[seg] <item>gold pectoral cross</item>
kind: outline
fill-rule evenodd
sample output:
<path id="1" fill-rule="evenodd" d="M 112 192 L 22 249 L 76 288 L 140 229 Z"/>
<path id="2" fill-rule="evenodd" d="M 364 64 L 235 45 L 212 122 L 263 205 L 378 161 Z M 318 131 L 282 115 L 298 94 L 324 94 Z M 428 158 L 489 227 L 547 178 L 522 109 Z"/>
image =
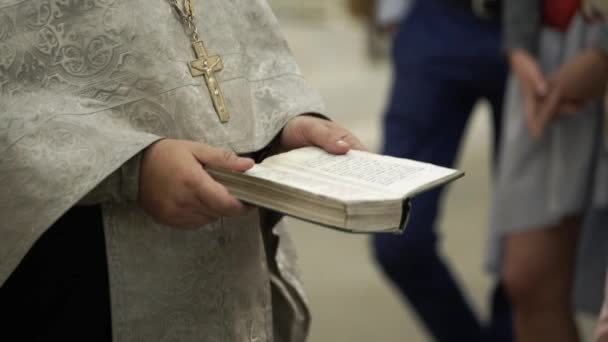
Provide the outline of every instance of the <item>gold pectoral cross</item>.
<path id="1" fill-rule="evenodd" d="M 209 56 L 205 47 L 202 41 L 197 41 L 192 44 L 197 59 L 189 63 L 190 71 L 193 77 L 203 76 L 206 82 L 210 95 L 213 104 L 220 121 L 224 123 L 228 122 L 230 118 L 230 114 L 226 106 L 224 97 L 217 80 L 216 73 L 223 69 L 223 63 L 220 56 Z"/>

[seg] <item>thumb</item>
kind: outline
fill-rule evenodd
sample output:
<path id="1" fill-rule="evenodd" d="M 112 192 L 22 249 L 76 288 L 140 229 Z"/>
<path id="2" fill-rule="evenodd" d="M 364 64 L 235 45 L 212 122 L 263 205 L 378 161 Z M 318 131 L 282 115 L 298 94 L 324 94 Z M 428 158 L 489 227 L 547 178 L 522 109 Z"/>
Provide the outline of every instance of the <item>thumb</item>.
<path id="1" fill-rule="evenodd" d="M 538 106 L 536 97 L 532 94 L 528 94 L 527 96 L 524 96 L 525 106 L 525 114 L 526 124 L 531 135 L 536 138 L 540 135 L 537 114 Z"/>
<path id="2" fill-rule="evenodd" d="M 537 124 L 538 124 L 538 136 L 540 136 L 548 124 L 552 120 L 557 116 L 560 103 L 561 103 L 561 91 L 559 87 L 556 87 L 551 93 L 544 102 L 539 113 Z"/>
<path id="3" fill-rule="evenodd" d="M 527 75 L 530 82 L 531 87 L 536 96 L 542 97 L 546 95 L 548 91 L 548 83 L 540 68 L 536 62 L 531 62 L 529 66 L 528 65 Z"/>
<path id="4" fill-rule="evenodd" d="M 545 98 L 549 91 L 549 85 L 538 64 L 534 59 L 530 58 L 525 65 L 524 71 L 525 73 L 523 88 L 526 114 L 527 125 L 532 135 L 537 138 L 539 137 L 542 131 L 542 125 L 538 114 L 539 108 L 539 101 Z"/>
<path id="5" fill-rule="evenodd" d="M 212 147 L 204 144 L 197 144 L 193 147 L 192 152 L 195 157 L 203 166 L 207 165 L 230 170 L 242 172 L 247 170 L 253 167 L 254 163 L 253 159 L 240 157 L 230 150 Z"/>
<path id="6" fill-rule="evenodd" d="M 319 124 L 317 125 L 313 125 L 307 133 L 308 139 L 311 143 L 311 144 L 319 147 L 332 154 L 338 154 L 338 155 L 347 153 L 352 147 L 346 139 L 349 133 L 345 131 L 332 126 L 332 125 Z"/>

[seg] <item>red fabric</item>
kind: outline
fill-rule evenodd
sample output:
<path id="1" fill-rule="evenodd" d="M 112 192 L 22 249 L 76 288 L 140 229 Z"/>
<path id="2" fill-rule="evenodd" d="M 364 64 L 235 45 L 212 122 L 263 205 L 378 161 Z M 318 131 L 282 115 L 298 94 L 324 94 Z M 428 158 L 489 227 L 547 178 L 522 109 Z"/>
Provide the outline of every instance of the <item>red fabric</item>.
<path id="1" fill-rule="evenodd" d="M 543 20 L 545 25 L 557 28 L 562 31 L 566 31 L 573 17 L 581 6 L 581 0 L 543 0 Z"/>

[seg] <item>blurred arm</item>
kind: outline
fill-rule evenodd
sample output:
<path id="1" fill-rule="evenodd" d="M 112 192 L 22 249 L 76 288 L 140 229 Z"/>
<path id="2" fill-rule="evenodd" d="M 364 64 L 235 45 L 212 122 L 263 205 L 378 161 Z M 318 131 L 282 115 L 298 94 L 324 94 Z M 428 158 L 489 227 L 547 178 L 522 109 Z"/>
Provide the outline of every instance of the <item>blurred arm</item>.
<path id="1" fill-rule="evenodd" d="M 376 0 L 376 17 L 375 19 L 377 24 L 382 27 L 397 23 L 401 21 L 401 20 L 406 14 L 411 5 L 414 0 Z"/>
<path id="2" fill-rule="evenodd" d="M 505 47 L 507 51 L 523 49 L 532 54 L 537 53 L 540 31 L 542 24 L 542 0 L 508 0 L 503 2 L 503 15 L 504 35 Z"/>
<path id="3" fill-rule="evenodd" d="M 608 23 L 603 23 L 605 24 L 602 24 L 600 33 L 597 42 L 596 41 L 595 47 L 599 49 L 603 54 L 608 56 Z"/>

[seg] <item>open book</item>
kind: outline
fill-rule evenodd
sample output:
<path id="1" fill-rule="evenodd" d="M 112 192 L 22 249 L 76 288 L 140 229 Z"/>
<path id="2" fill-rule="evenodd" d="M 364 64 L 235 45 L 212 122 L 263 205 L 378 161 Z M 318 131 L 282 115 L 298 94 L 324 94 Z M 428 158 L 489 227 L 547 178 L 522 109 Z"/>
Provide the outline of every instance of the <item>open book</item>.
<path id="1" fill-rule="evenodd" d="M 224 185 L 234 196 L 246 202 L 319 224 L 347 231 L 363 233 L 386 232 L 401 232 L 405 227 L 409 212 L 409 199 L 417 194 L 464 176 L 462 172 L 420 162 L 352 150 L 347 155 L 332 155 L 316 147 L 307 147 L 269 157 L 246 172 L 240 173 L 214 168 L 207 169 L 211 176 Z"/>

